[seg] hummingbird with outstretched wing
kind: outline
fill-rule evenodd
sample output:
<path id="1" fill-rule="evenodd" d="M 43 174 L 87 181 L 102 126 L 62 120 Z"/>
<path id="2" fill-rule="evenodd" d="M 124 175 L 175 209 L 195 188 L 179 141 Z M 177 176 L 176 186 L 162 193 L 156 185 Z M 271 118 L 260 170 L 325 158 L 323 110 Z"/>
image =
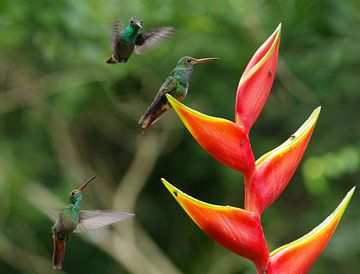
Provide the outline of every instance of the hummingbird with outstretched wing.
<path id="1" fill-rule="evenodd" d="M 171 27 L 163 27 L 154 29 L 144 32 L 138 32 L 142 27 L 143 21 L 134 16 L 130 19 L 130 23 L 124 29 L 120 30 L 120 24 L 118 20 L 114 25 L 112 41 L 111 45 L 113 53 L 111 57 L 105 62 L 109 64 L 126 63 L 131 54 L 135 51 L 135 53 L 140 54 L 154 47 L 157 43 L 166 38 L 174 34 L 174 29 Z"/>
<path id="2" fill-rule="evenodd" d="M 172 95 L 175 98 L 180 101 L 186 97 L 188 90 L 193 69 L 196 64 L 197 64 L 219 59 L 218 57 L 214 57 L 197 59 L 189 56 L 184 56 L 178 60 L 176 67 L 172 70 L 170 74 L 160 88 L 157 93 L 152 103 L 148 107 L 144 113 L 140 118 L 138 122 L 142 127 L 144 135 L 148 131 L 152 124 L 159 120 L 167 111 L 171 109 L 171 106 L 166 96 L 168 94 Z"/>
<path id="3" fill-rule="evenodd" d="M 74 232 L 85 232 L 94 229 L 100 228 L 126 219 L 134 216 L 134 214 L 122 212 L 117 212 L 97 210 L 80 210 L 81 199 L 84 191 L 88 185 L 96 177 L 92 177 L 84 183 L 81 187 L 70 192 L 67 206 L 63 209 L 48 209 L 46 212 L 49 218 L 55 221 L 55 223 L 52 228 L 52 234 L 54 246 L 52 262 L 53 269 L 62 269 L 65 253 L 65 245 L 70 236 Z"/>

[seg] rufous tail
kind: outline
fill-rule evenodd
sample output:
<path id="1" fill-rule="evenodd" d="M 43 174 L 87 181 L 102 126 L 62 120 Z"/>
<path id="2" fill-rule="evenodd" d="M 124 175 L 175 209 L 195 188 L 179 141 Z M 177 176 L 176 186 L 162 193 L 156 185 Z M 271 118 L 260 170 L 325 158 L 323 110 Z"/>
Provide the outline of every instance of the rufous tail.
<path id="1" fill-rule="evenodd" d="M 146 134 L 155 120 L 156 120 L 156 117 L 154 116 L 150 116 L 152 117 L 149 117 L 146 119 L 142 121 L 142 124 L 143 134 Z"/>
<path id="2" fill-rule="evenodd" d="M 61 269 L 63 264 L 65 253 L 65 240 L 54 239 L 54 243 L 53 258 L 52 262 L 53 266 L 53 269 Z"/>

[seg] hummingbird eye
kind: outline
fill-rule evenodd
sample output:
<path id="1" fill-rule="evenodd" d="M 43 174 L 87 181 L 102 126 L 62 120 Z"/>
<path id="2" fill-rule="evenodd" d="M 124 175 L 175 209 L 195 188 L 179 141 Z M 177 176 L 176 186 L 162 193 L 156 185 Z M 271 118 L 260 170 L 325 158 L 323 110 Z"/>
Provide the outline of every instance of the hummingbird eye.
<path id="1" fill-rule="evenodd" d="M 130 23 L 133 24 L 134 22 L 135 21 L 131 20 Z"/>
<path id="2" fill-rule="evenodd" d="M 190 63 L 191 61 L 191 59 L 187 59 L 187 63 Z"/>

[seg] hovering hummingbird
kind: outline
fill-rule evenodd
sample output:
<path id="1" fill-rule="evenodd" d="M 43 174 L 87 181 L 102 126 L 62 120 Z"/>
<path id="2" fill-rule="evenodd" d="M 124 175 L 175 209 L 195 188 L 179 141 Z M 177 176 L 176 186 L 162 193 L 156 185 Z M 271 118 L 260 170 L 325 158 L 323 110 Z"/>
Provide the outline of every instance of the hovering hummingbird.
<path id="1" fill-rule="evenodd" d="M 92 229 L 96 229 L 105 226 L 121 221 L 134 216 L 134 214 L 128 213 L 96 210 L 92 211 L 88 210 L 80 210 L 80 205 L 83 192 L 88 185 L 96 177 L 92 177 L 87 181 L 78 189 L 71 191 L 68 198 L 68 204 L 65 208 L 60 210 L 56 209 L 48 209 L 46 212 L 50 219 L 54 220 L 55 224 L 52 228 L 52 233 L 54 246 L 52 263 L 53 269 L 60 269 L 62 268 L 65 252 L 65 243 L 73 232 L 85 232 Z"/>
<path id="2" fill-rule="evenodd" d="M 142 27 L 143 21 L 138 19 L 137 17 L 132 17 L 128 26 L 121 31 L 120 30 L 119 22 L 114 23 L 112 42 L 112 48 L 113 52 L 112 56 L 108 59 L 106 63 L 110 64 L 114 64 L 123 62 L 126 63 L 128 59 L 134 50 L 138 55 L 150 49 L 163 39 L 166 38 L 174 33 L 174 29 L 171 27 L 163 27 L 147 31 L 148 32 L 138 32 Z"/>
<path id="3" fill-rule="evenodd" d="M 171 106 L 166 97 L 166 94 L 170 94 L 178 100 L 181 101 L 186 97 L 193 69 L 196 64 L 214 60 L 220 59 L 216 57 L 197 59 L 187 56 L 181 58 L 180 58 L 176 66 L 172 71 L 160 88 L 153 101 L 142 116 L 140 118 L 138 123 L 142 125 L 143 133 L 146 133 L 150 126 L 154 123 L 171 108 Z"/>

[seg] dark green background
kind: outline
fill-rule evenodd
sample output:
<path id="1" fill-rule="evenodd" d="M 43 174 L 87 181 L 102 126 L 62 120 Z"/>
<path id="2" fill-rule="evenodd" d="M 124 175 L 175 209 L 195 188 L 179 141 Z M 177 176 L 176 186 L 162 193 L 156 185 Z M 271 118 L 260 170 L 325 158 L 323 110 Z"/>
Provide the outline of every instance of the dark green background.
<path id="1" fill-rule="evenodd" d="M 359 184 L 360 154 L 360 2 L 356 0 L 273 0 L 173 1 L 169 0 L 147 1 L 1 0 L 0 5 L 0 273 L 51 273 L 52 241 L 50 231 L 51 223 L 38 209 L 59 206 L 55 198 L 65 202 L 69 191 L 94 174 L 97 178 L 84 197 L 83 208 L 112 209 L 137 212 L 136 220 L 115 225 L 111 229 L 88 233 L 82 237 L 75 235 L 69 240 L 63 273 L 114 273 L 215 274 L 255 273 L 252 263 L 227 251 L 208 238 L 186 215 L 160 182 L 161 176 L 198 199 L 212 203 L 243 207 L 243 184 L 241 174 L 220 164 L 199 147 L 173 111 L 152 127 L 148 135 L 142 136 L 137 121 L 178 59 L 185 55 L 197 57 L 219 56 L 221 61 L 200 65 L 195 68 L 186 104 L 206 114 L 233 119 L 233 109 L 238 81 L 251 55 L 274 30 L 280 21 L 283 25 L 278 68 L 271 94 L 250 136 L 256 158 L 280 144 L 298 128 L 316 106 L 322 105 L 322 112 L 304 158 L 292 181 L 281 196 L 263 215 L 263 224 L 270 251 L 305 234 L 320 223 L 337 205 L 351 187 Z M 360 200 L 357 190 L 332 239 L 309 273 L 358 273 L 360 269 Z M 111 66 L 104 63 L 110 55 L 112 21 L 119 17 L 125 24 L 133 14 L 144 20 L 144 29 L 171 24 L 178 30 L 178 35 L 142 56 L 132 55 L 127 64 Z"/>

